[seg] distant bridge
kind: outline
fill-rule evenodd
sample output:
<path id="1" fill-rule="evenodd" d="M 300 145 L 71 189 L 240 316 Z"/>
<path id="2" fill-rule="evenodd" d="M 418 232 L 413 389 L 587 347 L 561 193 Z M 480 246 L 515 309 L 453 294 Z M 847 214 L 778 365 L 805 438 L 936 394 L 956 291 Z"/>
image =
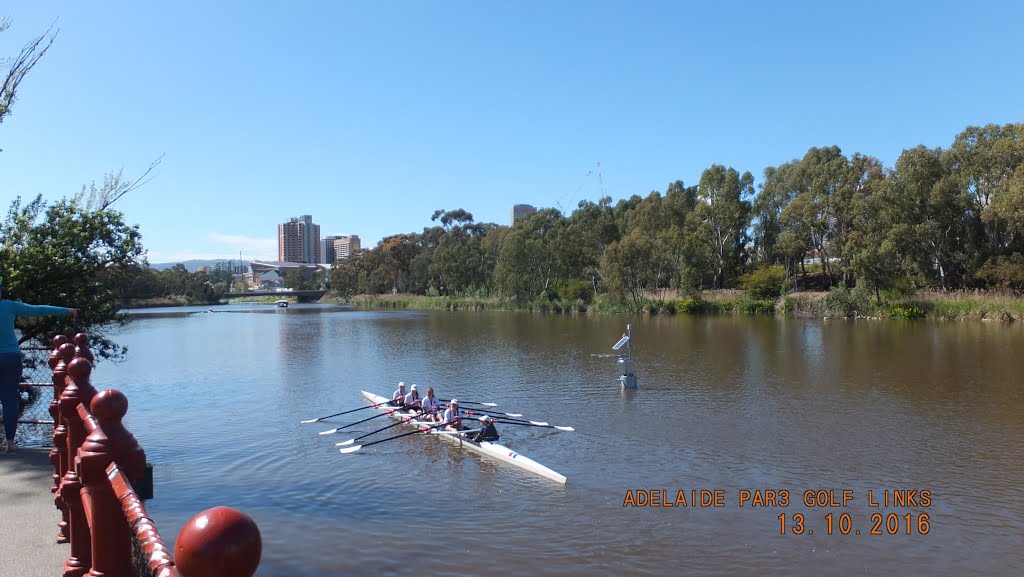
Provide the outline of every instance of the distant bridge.
<path id="1" fill-rule="evenodd" d="M 297 298 L 299 302 L 305 302 L 316 301 L 323 297 L 328 291 L 326 290 L 295 290 L 286 292 L 276 291 L 250 291 L 244 292 L 224 293 L 223 298 L 230 298 L 265 297 L 276 297 L 279 299 L 285 299 L 291 297 Z"/>

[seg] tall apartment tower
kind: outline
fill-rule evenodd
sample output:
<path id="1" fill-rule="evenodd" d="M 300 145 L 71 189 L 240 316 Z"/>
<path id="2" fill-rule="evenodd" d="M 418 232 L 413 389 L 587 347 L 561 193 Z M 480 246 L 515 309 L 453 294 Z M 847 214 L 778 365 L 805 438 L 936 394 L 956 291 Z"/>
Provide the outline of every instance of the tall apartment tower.
<path id="1" fill-rule="evenodd" d="M 514 225 L 516 221 L 527 217 L 532 214 L 537 212 L 537 210 L 534 206 L 526 204 L 517 204 L 512 207 L 511 212 L 511 224 Z"/>
<path id="2" fill-rule="evenodd" d="M 278 260 L 286 262 L 317 263 L 321 262 L 320 227 L 312 222 L 312 215 L 303 215 L 297 218 L 290 218 L 289 221 L 278 225 Z"/>
<path id="3" fill-rule="evenodd" d="M 337 259 L 348 258 L 354 253 L 359 251 L 361 247 L 360 243 L 360 239 L 358 235 L 339 236 L 334 242 L 334 248 Z"/>
<path id="4" fill-rule="evenodd" d="M 321 256 L 323 259 L 322 264 L 333 264 L 337 259 L 337 255 L 335 247 L 336 241 L 344 237 L 337 235 L 329 235 L 320 240 L 321 248 Z"/>

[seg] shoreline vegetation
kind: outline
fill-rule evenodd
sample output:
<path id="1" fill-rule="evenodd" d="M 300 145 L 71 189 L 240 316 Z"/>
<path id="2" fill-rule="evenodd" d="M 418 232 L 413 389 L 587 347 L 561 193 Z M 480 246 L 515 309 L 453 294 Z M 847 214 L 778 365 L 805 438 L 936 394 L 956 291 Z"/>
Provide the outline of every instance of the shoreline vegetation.
<path id="1" fill-rule="evenodd" d="M 699 296 L 652 295 L 640 310 L 643 315 L 755 315 L 800 318 L 913 319 L 995 321 L 1008 322 L 1024 319 L 1024 298 L 1009 294 L 974 291 L 950 292 L 922 291 L 892 299 L 879 304 L 853 290 L 837 289 L 830 292 L 818 291 L 796 291 L 776 299 L 757 299 L 740 290 L 705 291 Z M 556 300 L 538 300 L 520 303 L 496 297 L 464 297 L 424 296 L 411 294 L 361 295 L 346 299 L 328 293 L 320 303 L 344 303 L 363 308 L 427 310 L 496 310 L 562 314 L 631 314 L 628 306 L 620 301 L 599 297 L 591 302 Z"/>
<path id="2" fill-rule="evenodd" d="M 646 315 L 754 315 L 799 318 L 914 319 L 992 321 L 1011 322 L 1024 319 L 1024 298 L 1008 292 L 966 291 L 951 292 L 923 291 L 884 300 L 881 304 L 873 301 L 873 297 L 840 287 L 831 291 L 794 291 L 776 299 L 757 299 L 744 290 L 710 290 L 694 296 L 663 294 L 649 295 L 639 313 Z M 455 310 L 483 311 L 489 310 L 563 314 L 614 315 L 632 314 L 624 302 L 601 296 L 589 302 L 558 299 L 552 300 L 539 299 L 529 302 L 519 302 L 498 297 L 454 297 L 407 294 L 357 295 L 347 299 L 329 292 L 318 302 L 322 304 L 347 304 L 366 309 Z M 215 303 L 192 303 L 184 296 L 132 300 L 125 303 L 124 309 L 188 306 L 217 306 L 227 304 L 273 304 L 279 297 L 259 297 L 231 299 Z"/>
<path id="3" fill-rule="evenodd" d="M 422 232 L 397 233 L 332 263 L 329 272 L 299 265 L 273 281 L 292 289 L 328 287 L 338 298 L 362 307 L 468 310 L 514 310 L 578 314 L 742 314 L 820 318 L 959 319 L 1013 321 L 1024 317 L 1024 123 L 966 127 L 946 149 L 918 146 L 904 150 L 892 167 L 862 152 L 845 153 L 836 146 L 810 148 L 802 157 L 765 169 L 758 185 L 752 173 L 713 163 L 694 185 L 675 180 L 662 191 L 580 201 L 573 210 L 519 205 L 510 225 L 479 222 L 466 209 L 436 209 Z M 237 278 L 224 267 L 190 273 L 181 264 L 161 271 L 129 268 L 107 278 L 112 294 L 125 299 L 183 294 L 192 303 L 218 303 L 228 292 L 245 292 L 251 279 Z"/>

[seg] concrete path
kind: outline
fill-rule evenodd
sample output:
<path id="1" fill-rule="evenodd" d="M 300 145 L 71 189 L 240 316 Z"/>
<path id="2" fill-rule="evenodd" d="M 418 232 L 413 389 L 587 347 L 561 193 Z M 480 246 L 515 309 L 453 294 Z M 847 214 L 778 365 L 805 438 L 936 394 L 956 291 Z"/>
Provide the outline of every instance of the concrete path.
<path id="1" fill-rule="evenodd" d="M 61 514 L 54 504 L 54 494 L 50 492 L 52 467 L 49 461 L 49 449 L 21 448 L 11 455 L 0 452 L 0 577 L 60 577 L 63 572 L 63 565 L 70 553 L 70 545 L 56 543 L 57 525 Z"/>

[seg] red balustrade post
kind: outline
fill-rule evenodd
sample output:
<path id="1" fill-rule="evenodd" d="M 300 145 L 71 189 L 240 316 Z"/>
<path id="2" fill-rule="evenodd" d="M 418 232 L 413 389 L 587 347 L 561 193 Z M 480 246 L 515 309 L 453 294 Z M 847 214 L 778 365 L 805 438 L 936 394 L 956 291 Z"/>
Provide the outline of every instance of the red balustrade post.
<path id="1" fill-rule="evenodd" d="M 67 343 L 67 338 L 59 334 L 54 340 L 54 348 L 48 361 L 51 367 L 55 398 L 49 409 L 56 425 L 53 435 L 54 448 L 50 452 L 50 461 L 54 466 L 53 484 L 51 489 L 55 494 L 54 500 L 56 506 L 61 512 L 61 519 L 58 523 L 59 530 L 55 540 L 59 543 L 67 543 L 70 537 L 68 526 L 69 515 L 67 507 L 63 502 L 58 491 L 61 480 L 67 469 L 67 429 L 60 418 L 59 407 L 59 400 L 66 387 L 67 381 L 67 365 L 60 352 L 60 347 Z M 64 354 L 68 355 L 69 349 L 64 349 Z"/>
<path id="2" fill-rule="evenodd" d="M 82 485 L 78 473 L 73 465 L 76 453 L 86 437 L 85 427 L 77 410 L 79 404 L 89 405 L 96 393 L 90 381 L 92 364 L 84 358 L 73 359 L 75 347 L 70 343 L 61 345 L 60 354 L 68 363 L 69 381 L 60 399 L 60 411 L 68 431 L 66 453 L 69 465 L 62 480 L 58 493 L 68 510 L 69 517 L 68 521 L 71 543 L 71 554 L 64 566 L 64 577 L 83 577 L 91 566 L 91 543 L 88 525 L 83 508 L 81 496 Z"/>
<path id="3" fill-rule="evenodd" d="M 261 535 L 254 521 L 247 515 L 234 509 L 220 506 L 208 509 L 194 516 L 184 527 L 178 536 L 175 547 L 175 564 L 181 577 L 251 577 L 258 567 L 262 551 Z"/>
<path id="4" fill-rule="evenodd" d="M 53 482 L 50 492 L 56 492 L 62 476 L 65 470 L 61 464 L 61 447 L 66 441 L 66 429 L 63 425 L 59 410 L 59 399 L 65 386 L 66 366 L 65 364 L 58 375 L 57 366 L 61 364 L 61 359 L 58 353 L 59 346 L 69 341 L 62 335 L 55 335 L 52 341 L 53 346 L 47 362 L 52 372 L 52 382 L 54 386 L 54 397 L 49 406 L 49 412 L 54 421 L 55 428 L 53 435 L 54 446 L 49 455 L 51 463 L 54 467 Z M 61 530 L 66 541 L 66 530 Z M 58 536 L 58 542 L 63 542 Z"/>
<path id="5" fill-rule="evenodd" d="M 76 456 L 75 465 L 82 482 L 82 501 L 91 534 L 92 549 L 90 577 L 134 577 L 131 543 L 132 535 L 118 498 L 106 473 L 108 466 L 116 462 L 130 482 L 136 482 L 145 472 L 145 455 L 135 439 L 125 428 L 121 422 L 128 408 L 127 398 L 118 390 L 106 390 L 96 395 L 91 402 L 91 416 L 82 405 L 78 411 L 90 433 Z"/>
<path id="6" fill-rule="evenodd" d="M 88 339 L 86 333 L 79 333 L 73 336 L 76 347 L 75 357 L 85 358 L 95 365 L 95 358 L 88 346 Z"/>

